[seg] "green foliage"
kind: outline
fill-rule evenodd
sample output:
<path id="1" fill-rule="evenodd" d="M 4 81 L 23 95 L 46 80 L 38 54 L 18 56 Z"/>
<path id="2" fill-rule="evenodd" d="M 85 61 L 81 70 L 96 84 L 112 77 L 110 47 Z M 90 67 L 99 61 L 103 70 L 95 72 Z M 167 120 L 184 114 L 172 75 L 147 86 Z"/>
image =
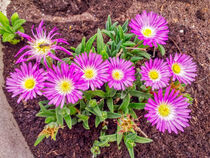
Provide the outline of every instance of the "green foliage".
<path id="1" fill-rule="evenodd" d="M 1 11 L 0 14 L 0 33 L 2 36 L 2 41 L 4 42 L 8 42 L 12 44 L 16 44 L 20 42 L 20 38 L 19 38 L 18 34 L 16 34 L 17 31 L 24 32 L 24 30 L 22 26 L 26 21 L 27 20 L 21 19 L 20 19 L 17 13 L 14 13 L 11 17 L 11 23 L 9 20 Z"/>

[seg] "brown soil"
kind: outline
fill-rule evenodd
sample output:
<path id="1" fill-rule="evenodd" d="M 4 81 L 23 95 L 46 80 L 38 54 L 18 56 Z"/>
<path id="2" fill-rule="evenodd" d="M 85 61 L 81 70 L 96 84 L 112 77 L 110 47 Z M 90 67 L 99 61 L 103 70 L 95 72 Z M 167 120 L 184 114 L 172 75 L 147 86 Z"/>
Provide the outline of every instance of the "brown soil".
<path id="1" fill-rule="evenodd" d="M 47 3 L 53 0 L 42 1 L 42 0 L 30 1 L 31 5 L 38 7 L 44 14 L 62 16 L 66 14 L 80 14 L 85 11 L 89 13 L 98 20 L 92 21 L 88 20 L 84 21 L 77 21 L 65 23 L 50 21 L 44 22 L 49 29 L 54 26 L 58 27 L 63 37 L 65 37 L 72 46 L 76 46 L 81 40 L 83 36 L 89 37 L 97 32 L 97 27 L 103 28 L 108 14 L 111 14 L 113 21 L 118 21 L 122 22 L 128 18 L 132 18 L 143 10 L 151 10 L 160 14 L 168 20 L 170 31 L 169 39 L 166 46 L 167 54 L 173 54 L 180 51 L 191 55 L 197 63 L 198 67 L 198 75 L 195 83 L 187 87 L 187 91 L 194 97 L 194 101 L 190 108 L 192 110 L 191 115 L 190 126 L 185 129 L 184 133 L 177 134 L 160 133 L 143 118 L 145 112 L 139 111 L 137 116 L 143 116 L 140 120 L 140 127 L 153 141 L 153 143 L 147 144 L 138 144 L 135 148 L 135 154 L 136 158 L 145 157 L 210 157 L 209 145 L 210 141 L 209 116 L 209 58 L 209 24 L 209 12 L 208 7 L 210 4 L 208 0 L 151 0 L 146 1 L 144 0 L 96 0 L 98 1 L 82 0 L 72 1 L 72 4 L 67 0 L 60 1 L 56 0 L 51 3 Z M 76 125 L 70 130 L 67 128 L 60 130 L 57 136 L 57 141 L 53 141 L 49 139 L 45 140 L 36 147 L 33 146 L 37 136 L 44 126 L 44 119 L 36 117 L 35 116 L 39 109 L 38 101 L 45 98 L 40 97 L 35 100 L 28 101 L 26 105 L 22 103 L 18 104 L 16 102 L 17 98 L 11 98 L 11 94 L 4 90 L 9 103 L 13 109 L 14 116 L 29 146 L 35 157 L 40 158 L 91 158 L 91 154 L 90 149 L 94 141 L 99 135 L 100 127 L 94 129 L 94 117 L 90 121 L 91 130 L 85 130 L 81 124 Z M 25 44 L 25 40 L 16 46 L 12 46 L 9 44 L 5 44 L 4 53 L 4 74 L 5 80 L 16 67 L 14 55 Z M 112 143 L 110 147 L 103 148 L 100 157 L 103 158 L 128 158 L 129 156 L 125 146 L 121 144 L 121 150 L 118 150 L 116 143 Z M 9 16 L 16 11 L 21 15 L 21 18 L 27 18 L 28 14 L 24 14 L 24 7 L 29 7 L 24 4 L 18 2 L 22 0 L 13 0 L 8 8 L 8 14 Z M 114 133 L 116 125 L 112 122 L 108 123 L 110 128 L 109 133 Z M 24 27 L 27 33 L 30 34 L 30 28 L 33 23 L 27 22 Z M 70 11 L 73 4 L 78 6 L 79 13 L 74 11 L 78 9 Z M 72 30 L 69 30 L 69 26 L 72 26 Z M 64 53 L 59 56 L 66 56 Z M 80 3 L 85 5 L 78 5 Z M 35 17 L 38 15 L 32 15 Z"/>

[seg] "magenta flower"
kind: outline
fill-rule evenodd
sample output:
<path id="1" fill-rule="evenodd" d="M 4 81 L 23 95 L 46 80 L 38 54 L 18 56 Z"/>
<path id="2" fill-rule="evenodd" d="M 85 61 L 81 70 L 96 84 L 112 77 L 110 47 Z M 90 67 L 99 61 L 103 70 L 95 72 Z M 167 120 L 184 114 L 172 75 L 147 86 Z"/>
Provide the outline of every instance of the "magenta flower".
<path id="1" fill-rule="evenodd" d="M 76 66 L 77 68 L 84 73 L 83 77 L 86 82 L 89 88 L 90 86 L 93 91 L 96 88 L 102 88 L 100 87 L 104 85 L 103 84 L 107 81 L 108 76 L 107 72 L 108 70 L 108 66 L 109 66 L 107 61 L 103 61 L 102 56 L 98 54 L 94 53 L 91 53 L 87 54 L 86 52 L 80 55 L 75 57 L 74 62 L 75 60 Z"/>
<path id="2" fill-rule="evenodd" d="M 142 11 L 144 12 L 140 15 L 138 14 L 135 19 L 132 19 L 130 24 L 128 25 L 132 28 L 131 32 L 137 35 L 140 40 L 143 40 L 143 44 L 145 45 L 149 45 L 150 47 L 154 46 L 157 47 L 157 44 L 166 44 L 165 42 L 168 38 L 168 34 L 169 30 L 167 25 L 167 21 L 161 16 L 159 16 L 156 14 L 152 12 L 147 13 L 146 11 Z"/>
<path id="3" fill-rule="evenodd" d="M 80 71 L 75 71 L 77 70 L 75 66 L 73 65 L 69 66 L 68 64 L 62 63 L 60 68 L 58 65 L 57 67 L 53 65 L 53 70 L 51 69 L 48 70 L 48 77 L 47 81 L 45 85 L 44 94 L 50 101 L 49 104 L 54 104 L 54 105 L 63 107 L 65 103 L 70 103 L 75 104 L 79 99 L 83 99 L 82 98 L 83 93 L 79 90 L 86 90 L 87 88 L 86 84 L 83 78 L 82 79 L 83 73 Z"/>
<path id="4" fill-rule="evenodd" d="M 170 87 L 167 87 L 164 96 L 161 88 L 158 92 L 158 94 L 154 93 L 154 100 L 150 98 L 144 109 L 148 111 L 148 114 L 144 115 L 146 116 L 148 121 L 152 123 L 152 125 L 156 125 L 156 127 L 159 131 L 164 132 L 166 131 L 167 129 L 170 134 L 172 130 L 174 132 L 177 134 L 179 130 L 184 131 L 183 128 L 189 126 L 188 121 L 189 123 L 190 113 L 190 109 L 188 109 L 189 104 L 186 99 L 186 98 L 181 95 L 179 95 L 179 91 L 175 92 L 175 90 L 174 89 L 170 91 Z"/>
<path id="5" fill-rule="evenodd" d="M 20 56 L 16 63 L 18 63 L 26 61 L 33 59 L 37 59 L 36 60 L 39 64 L 42 59 L 43 59 L 46 66 L 46 58 L 49 57 L 53 59 L 61 61 L 60 59 L 55 56 L 55 54 L 56 50 L 60 50 L 65 52 L 70 55 L 72 54 L 69 51 L 62 47 L 57 45 L 59 43 L 63 43 L 68 44 L 66 40 L 62 38 L 54 39 L 52 38 L 56 35 L 60 33 L 56 33 L 54 32 L 58 29 L 55 27 L 50 31 L 48 35 L 47 34 L 46 30 L 43 26 L 43 21 L 41 21 L 39 25 L 36 29 L 36 35 L 34 34 L 33 29 L 34 26 L 33 25 L 31 30 L 34 37 L 33 38 L 28 35 L 18 31 L 17 33 L 28 40 L 28 45 L 25 46 L 19 50 L 15 57 L 21 53 L 25 50 L 27 50 L 24 54 Z"/>
<path id="6" fill-rule="evenodd" d="M 145 66 L 141 66 L 141 72 L 140 72 L 142 76 L 141 80 L 144 80 L 145 82 L 144 84 L 147 86 L 151 86 L 152 88 L 152 90 L 157 89 L 159 89 L 167 86 L 169 82 L 171 74 L 170 75 L 169 68 L 166 62 L 165 62 L 161 59 L 156 58 L 154 61 L 151 58 L 147 63 L 146 61 Z"/>
<path id="7" fill-rule="evenodd" d="M 169 63 L 170 71 L 173 77 L 173 81 L 177 80 L 176 79 L 180 82 L 184 83 L 185 84 L 190 84 L 194 81 L 196 76 L 197 76 L 196 71 L 197 68 L 195 63 L 191 60 L 193 60 L 192 57 L 189 56 L 185 54 L 178 54 L 176 53 L 174 58 L 170 55 L 169 59 L 167 59 L 168 65 Z"/>
<path id="8" fill-rule="evenodd" d="M 11 77 L 10 78 L 8 77 L 6 81 L 6 88 L 8 91 L 13 93 L 12 97 L 14 97 L 18 95 L 20 95 L 17 101 L 18 104 L 21 100 L 23 100 L 28 101 L 26 100 L 36 98 L 36 94 L 41 95 L 42 95 L 42 90 L 44 87 L 44 82 L 46 79 L 46 73 L 43 69 L 39 69 L 37 65 L 32 66 L 32 65 L 30 62 L 27 66 L 24 62 L 20 67 L 20 69 L 15 69 L 15 72 L 11 73 Z"/>
<path id="9" fill-rule="evenodd" d="M 132 62 L 124 60 L 125 59 L 113 58 L 109 58 L 110 62 L 108 73 L 109 74 L 108 81 L 108 86 L 117 90 L 125 90 L 125 88 L 133 85 L 133 81 L 135 81 L 135 70 L 133 66 L 132 67 Z"/>

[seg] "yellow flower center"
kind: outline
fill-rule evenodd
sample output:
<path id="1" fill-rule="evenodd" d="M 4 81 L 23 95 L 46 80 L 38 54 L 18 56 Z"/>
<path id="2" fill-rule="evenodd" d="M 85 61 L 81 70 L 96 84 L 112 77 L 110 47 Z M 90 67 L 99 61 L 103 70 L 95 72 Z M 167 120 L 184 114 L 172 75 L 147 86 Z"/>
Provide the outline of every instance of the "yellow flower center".
<path id="1" fill-rule="evenodd" d="M 24 83 L 24 88 L 28 90 L 30 90 L 34 88 L 36 83 L 35 79 L 31 78 L 29 78 L 25 80 Z"/>
<path id="2" fill-rule="evenodd" d="M 146 37 L 151 37 L 152 35 L 152 30 L 149 28 L 145 28 L 144 30 L 143 28 L 142 34 Z"/>
<path id="3" fill-rule="evenodd" d="M 44 55 L 45 54 L 49 52 L 51 48 L 50 42 L 45 40 L 43 40 L 35 42 L 34 46 L 33 46 L 36 52 L 36 53 Z"/>
<path id="4" fill-rule="evenodd" d="M 172 65 L 172 69 L 174 73 L 179 74 L 181 70 L 180 64 L 179 66 L 176 62 L 175 64 Z"/>
<path id="5" fill-rule="evenodd" d="M 159 75 L 159 73 L 155 70 L 151 70 L 150 69 L 149 74 L 150 79 L 154 80 L 158 79 Z"/>
<path id="6" fill-rule="evenodd" d="M 112 76 L 114 80 L 120 80 L 124 77 L 124 73 L 120 70 L 113 70 L 112 72 Z"/>
<path id="7" fill-rule="evenodd" d="M 163 117 L 167 117 L 171 112 L 169 105 L 165 104 L 161 104 L 158 108 L 158 110 L 159 114 Z"/>
<path id="8" fill-rule="evenodd" d="M 73 88 L 73 85 L 71 81 L 69 80 L 65 80 L 61 81 L 58 85 L 58 91 L 62 93 L 66 94 L 71 92 Z"/>
<path id="9" fill-rule="evenodd" d="M 84 70 L 84 77 L 87 79 L 92 79 L 96 77 L 96 71 L 92 68 L 88 68 Z"/>

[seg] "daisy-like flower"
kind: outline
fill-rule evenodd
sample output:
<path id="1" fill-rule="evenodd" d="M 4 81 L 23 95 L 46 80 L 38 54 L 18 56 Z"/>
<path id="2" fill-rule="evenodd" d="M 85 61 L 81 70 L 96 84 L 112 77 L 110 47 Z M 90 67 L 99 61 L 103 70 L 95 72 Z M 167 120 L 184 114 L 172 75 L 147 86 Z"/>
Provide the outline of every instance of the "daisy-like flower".
<path id="1" fill-rule="evenodd" d="M 87 84 L 89 88 L 90 86 L 93 91 L 96 88 L 101 88 L 102 85 L 107 81 L 108 75 L 107 73 L 108 69 L 108 63 L 107 61 L 103 61 L 102 56 L 98 54 L 94 53 L 91 53 L 87 54 L 86 52 L 78 56 L 76 56 L 74 60 L 76 64 L 76 67 L 84 73 L 83 77 Z"/>
<path id="2" fill-rule="evenodd" d="M 152 90 L 157 89 L 159 89 L 167 86 L 170 79 L 171 73 L 170 75 L 168 64 L 167 66 L 167 62 L 165 62 L 161 59 L 156 58 L 154 61 L 151 58 L 147 63 L 146 61 L 145 66 L 141 66 L 141 72 L 140 72 L 142 76 L 141 80 L 144 80 L 145 82 L 144 84 L 147 86 L 151 86 L 152 88 Z"/>
<path id="3" fill-rule="evenodd" d="M 125 90 L 125 88 L 133 85 L 133 81 L 135 81 L 135 70 L 133 66 L 132 67 L 132 62 L 117 58 L 113 57 L 115 58 L 109 58 L 110 63 L 109 66 L 108 75 L 109 73 L 108 82 L 108 86 L 117 90 Z"/>
<path id="4" fill-rule="evenodd" d="M 140 15 L 138 14 L 135 19 L 132 19 L 130 24 L 128 25 L 132 28 L 131 32 L 137 35 L 140 40 L 143 40 L 143 44 L 145 45 L 149 45 L 150 47 L 155 46 L 155 47 L 159 46 L 156 44 L 166 44 L 165 42 L 168 38 L 168 34 L 169 30 L 167 24 L 167 22 L 163 17 L 156 14 L 152 12 L 147 13 L 146 11 L 142 11 L 144 12 Z"/>
<path id="5" fill-rule="evenodd" d="M 84 72 L 79 71 L 75 71 L 77 70 L 75 66 L 73 65 L 69 66 L 68 64 L 62 63 L 60 68 L 58 65 L 57 67 L 54 65 L 52 66 L 53 70 L 51 69 L 48 70 L 48 78 L 46 83 L 45 84 L 44 95 L 50 100 L 49 104 L 53 104 L 57 106 L 56 107 L 60 105 L 61 109 L 65 103 L 70 103 L 74 104 L 75 103 L 80 99 L 82 99 L 82 95 L 83 93 L 79 90 L 86 90 L 87 88 L 86 84 L 83 78 L 82 79 L 83 73 Z"/>
<path id="6" fill-rule="evenodd" d="M 177 80 L 176 79 L 180 82 L 186 84 L 190 84 L 194 81 L 196 76 L 197 76 L 196 71 L 197 67 L 195 63 L 191 60 L 193 60 L 192 57 L 189 56 L 185 54 L 178 54 L 176 53 L 174 58 L 172 58 L 171 54 L 170 56 L 167 60 L 168 64 L 170 68 L 170 71 L 173 77 L 173 81 Z"/>
<path id="7" fill-rule="evenodd" d="M 16 63 L 18 63 L 26 61 L 33 59 L 37 59 L 36 60 L 39 64 L 42 59 L 43 59 L 46 66 L 46 57 L 49 57 L 53 59 L 61 61 L 60 59 L 56 57 L 54 53 L 57 51 L 55 50 L 60 50 L 65 52 L 70 55 L 72 54 L 69 51 L 62 47 L 56 44 L 61 43 L 63 43 L 68 44 L 66 40 L 62 38 L 54 39 L 52 38 L 56 35 L 60 33 L 56 33 L 54 32 L 58 29 L 55 27 L 50 31 L 48 35 L 46 30 L 43 26 L 43 21 L 41 21 L 39 25 L 36 29 L 36 34 L 34 34 L 33 30 L 34 26 L 33 25 L 31 30 L 33 35 L 33 38 L 28 35 L 18 31 L 17 33 L 22 37 L 26 38 L 28 41 L 28 45 L 25 46 L 19 50 L 15 57 L 24 51 L 27 50 L 24 54 L 20 56 Z"/>
<path id="8" fill-rule="evenodd" d="M 37 65 L 35 63 L 34 67 L 30 62 L 27 66 L 24 62 L 20 67 L 20 69 L 15 69 L 15 72 L 11 73 L 11 77 L 8 77 L 6 81 L 6 88 L 8 91 L 13 93 L 12 97 L 14 97 L 18 95 L 20 95 L 17 101 L 18 103 L 22 100 L 28 101 L 26 100 L 31 99 L 36 98 L 36 94 L 41 95 L 42 95 L 42 90 L 44 87 L 44 82 L 46 79 L 46 73 L 43 69 L 39 69 Z"/>
<path id="9" fill-rule="evenodd" d="M 154 93 L 154 100 L 150 98 L 144 109 L 148 111 L 148 114 L 145 115 L 148 121 L 152 123 L 152 125 L 156 125 L 156 127 L 159 131 L 164 132 L 166 131 L 164 130 L 168 130 L 169 133 L 174 132 L 177 134 L 179 130 L 183 132 L 185 130 L 182 128 L 189 126 L 188 121 L 189 123 L 190 113 L 190 109 L 188 109 L 189 104 L 186 99 L 186 98 L 181 95 L 180 97 L 179 95 L 179 91 L 175 92 L 174 88 L 170 91 L 171 87 L 167 87 L 164 96 L 161 88 L 158 92 L 158 94 Z"/>

